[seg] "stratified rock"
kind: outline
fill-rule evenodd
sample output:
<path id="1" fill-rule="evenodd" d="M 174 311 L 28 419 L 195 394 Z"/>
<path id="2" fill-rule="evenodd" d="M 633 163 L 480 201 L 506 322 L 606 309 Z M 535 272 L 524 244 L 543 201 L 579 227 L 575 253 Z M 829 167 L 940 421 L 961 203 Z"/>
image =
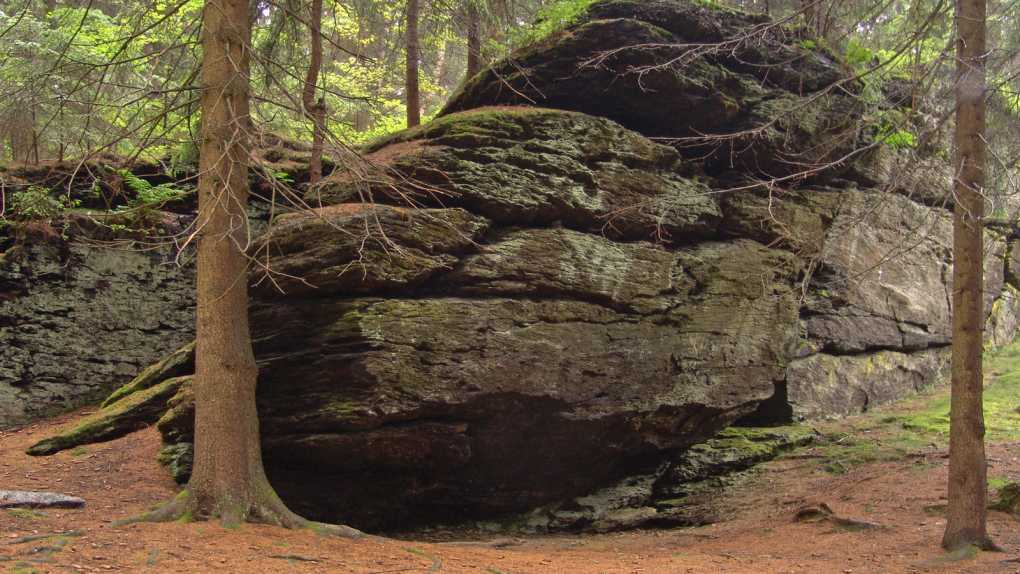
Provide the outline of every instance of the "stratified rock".
<path id="1" fill-rule="evenodd" d="M 690 157 L 707 157 L 712 171 L 738 166 L 754 174 L 778 176 L 844 157 L 858 143 L 862 105 L 856 93 L 860 88 L 837 58 L 800 30 L 777 25 L 763 15 L 752 15 L 692 1 L 660 0 L 606 0 L 595 3 L 572 25 L 514 53 L 469 80 L 445 107 L 441 115 L 491 105 L 535 105 L 577 111 L 608 118 L 645 135 L 677 140 L 677 148 Z"/>
<path id="2" fill-rule="evenodd" d="M 254 307 L 252 320 L 260 366 L 259 401 L 267 469 L 284 498 L 304 513 L 378 528 L 450 517 L 464 518 L 519 511 L 582 493 L 623 475 L 634 461 L 664 450 L 688 447 L 753 409 L 783 376 L 782 359 L 796 340 L 796 305 L 791 283 L 799 267 L 791 255 L 748 241 L 703 244 L 674 254 L 651 244 L 615 244 L 603 238 L 561 229 L 510 232 L 435 281 L 436 294 L 415 299 L 274 298 Z M 189 442 L 186 399 L 159 422 L 161 430 L 177 429 L 173 442 Z M 659 277 L 651 291 L 630 287 L 626 281 Z M 514 283 L 509 260 L 536 280 Z M 575 248 L 583 248 L 588 264 L 577 261 L 565 269 Z M 646 270 L 627 275 L 625 268 Z M 366 507 L 359 500 L 380 501 Z"/>
<path id="3" fill-rule="evenodd" d="M 102 408 L 110 406 L 127 396 L 157 385 L 169 379 L 193 372 L 195 367 L 195 343 L 191 342 L 167 356 L 160 361 L 146 368 L 127 384 L 119 388 L 108 396 L 101 404 Z"/>
<path id="4" fill-rule="evenodd" d="M 511 517 L 503 521 L 524 532 L 587 531 L 603 532 L 653 526 L 685 526 L 700 525 L 712 520 L 715 510 L 711 499 L 723 493 L 728 483 L 738 478 L 740 473 L 759 463 L 772 459 L 787 450 L 810 443 L 817 437 L 817 433 L 809 427 L 785 426 L 769 428 L 732 427 L 724 430 L 713 438 L 692 447 L 651 468 L 637 471 L 631 476 L 584 496 L 538 508 L 523 515 Z"/>
<path id="5" fill-rule="evenodd" d="M 461 265 L 443 279 L 444 283 L 464 294 L 501 294 L 505 295 L 573 297 L 639 313 L 664 312 L 672 303 L 672 294 L 683 288 L 682 264 L 675 254 L 648 243 L 617 243 L 600 236 L 560 228 L 556 229 L 513 229 L 491 239 L 489 244 L 480 247 L 480 252 L 465 258 Z"/>
<path id="6" fill-rule="evenodd" d="M 902 397 L 911 392 L 924 389 L 944 379 L 948 373 L 949 353 L 946 347 L 910 353 L 883 351 L 868 354 L 843 356 L 819 354 L 792 361 L 787 371 L 786 389 L 788 402 L 795 418 L 814 418 L 837 415 L 855 414 Z"/>
<path id="7" fill-rule="evenodd" d="M 748 469 L 758 463 L 773 459 L 783 451 L 810 443 L 818 438 L 817 432 L 808 427 L 796 426 L 780 426 L 765 428 L 731 427 L 724 430 L 711 439 L 687 450 L 670 461 L 668 468 L 659 479 L 656 486 L 659 495 L 668 494 L 673 497 L 682 496 L 689 485 L 731 473 Z"/>
<path id="8" fill-rule="evenodd" d="M 463 253 L 473 250 L 475 243 L 488 228 L 488 221 L 461 209 L 413 209 L 360 203 L 336 205 L 320 209 L 281 216 L 253 251 L 265 262 L 257 289 L 264 297 L 277 294 L 322 296 L 347 293 L 378 294 L 415 287 L 450 268 Z"/>
<path id="9" fill-rule="evenodd" d="M 824 351 L 842 354 L 884 349 L 917 350 L 949 343 L 951 334 L 949 278 L 951 274 L 952 225 L 948 213 L 924 207 L 898 195 L 860 192 L 841 193 L 838 213 L 829 227 L 811 279 L 813 293 L 806 301 L 804 323 L 807 337 Z"/>
<path id="10" fill-rule="evenodd" d="M 828 188 L 789 189 L 777 188 L 769 191 L 753 190 L 724 193 L 721 197 L 725 216 L 719 230 L 724 237 L 748 237 L 766 245 L 790 251 L 809 261 L 815 258 L 825 245 L 827 236 L 840 204 L 844 200 L 843 189 Z"/>
<path id="11" fill-rule="evenodd" d="M 903 149 L 885 145 L 877 145 L 861 156 L 854 165 L 852 177 L 868 187 L 875 188 L 881 191 L 901 194 L 915 202 L 934 207 L 952 209 L 954 204 L 952 194 L 952 166 L 944 157 L 917 154 L 913 149 Z"/>
<path id="12" fill-rule="evenodd" d="M 101 248 L 81 243 L 66 243 L 59 239 L 10 245 L 0 256 L 0 364 L 0 428 L 97 401 L 133 378 L 139 371 L 193 338 L 194 268 L 175 266 L 173 249 Z"/>
<path id="13" fill-rule="evenodd" d="M 459 206 L 501 225 L 545 226 L 555 224 L 616 239 L 649 239 L 711 235 L 721 217 L 719 205 L 692 165 L 680 159 L 676 151 L 603 119 L 565 111 L 531 108 L 483 108 L 446 117 L 377 142 L 367 160 L 385 165 L 392 175 L 368 182 L 355 180 L 343 172 L 325 180 L 308 200 L 312 205 L 371 200 L 406 204 L 408 197 L 426 205 Z"/>
<path id="14" fill-rule="evenodd" d="M 406 523 L 414 517 L 464 514 L 474 516 L 521 510 L 589 489 L 623 472 L 629 460 L 664 449 L 686 447 L 704 432 L 733 420 L 749 408 L 748 396 L 763 398 L 771 392 L 771 381 L 783 374 L 775 359 L 794 334 L 773 322 L 774 303 L 732 295 L 726 305 L 721 292 L 718 310 L 682 308 L 676 315 L 661 317 L 662 324 L 581 302 L 447 299 L 344 303 L 330 310 L 318 302 L 255 311 L 255 325 L 274 325 L 271 337 L 261 339 L 256 351 L 264 362 L 260 392 L 267 463 L 283 494 L 300 507 L 327 516 L 340 513 L 363 525 L 383 520 Z M 310 492 L 307 473 L 280 475 L 275 469 L 294 469 L 316 466 L 315 481 L 334 485 L 324 499 L 295 494 Z M 386 490 L 386 502 L 361 517 L 355 501 Z M 719 329 L 721 314 L 740 308 L 744 314 L 729 315 L 731 330 Z M 319 333 L 301 341 L 298 332 Z M 478 490 L 473 485 L 497 485 Z M 682 318 L 684 312 L 702 317 Z"/>
<path id="15" fill-rule="evenodd" d="M 47 455 L 80 445 L 109 440 L 123 436 L 152 424 L 167 410 L 168 400 L 177 393 L 182 384 L 190 380 L 190 376 L 166 379 L 153 386 L 127 395 L 77 422 L 73 426 L 59 431 L 55 436 L 42 440 L 28 449 L 28 454 L 36 456 Z"/>
<path id="16" fill-rule="evenodd" d="M 853 191 L 840 194 L 838 208 L 817 256 L 810 283 L 811 291 L 802 313 L 805 332 L 811 345 L 825 352 L 843 354 L 887 349 L 909 351 L 948 345 L 951 339 L 952 224 L 948 212 L 926 207 L 899 195 Z M 986 313 L 992 313 L 992 305 L 1003 288 L 1006 244 L 989 232 L 985 257 Z"/>

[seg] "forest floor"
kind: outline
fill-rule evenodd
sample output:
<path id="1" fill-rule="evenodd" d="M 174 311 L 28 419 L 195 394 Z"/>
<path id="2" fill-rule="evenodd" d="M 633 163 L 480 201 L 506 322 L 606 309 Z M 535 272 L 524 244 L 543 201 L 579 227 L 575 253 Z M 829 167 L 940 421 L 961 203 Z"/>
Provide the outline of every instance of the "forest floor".
<path id="1" fill-rule="evenodd" d="M 39 458 L 24 455 L 25 448 L 85 413 L 79 412 L 0 434 L 0 488 L 57 491 L 84 497 L 88 504 L 81 510 L 0 510 L 0 573 L 84 572 L 355 573 L 361 574 L 440 573 L 520 574 L 525 573 L 779 573 L 1020 572 L 1020 520 L 999 512 L 990 513 L 989 529 L 1005 552 L 945 554 L 939 547 L 945 503 L 947 391 L 937 390 L 862 416 L 814 425 L 822 438 L 763 466 L 725 494 L 726 520 L 711 526 L 589 535 L 532 536 L 442 543 L 374 538 L 353 541 L 322 537 L 310 532 L 249 525 L 228 531 L 216 523 L 111 525 L 116 520 L 136 515 L 173 496 L 177 488 L 155 460 L 161 441 L 153 428 L 117 440 Z M 1015 346 L 989 359 L 987 401 L 991 496 L 1006 481 L 1020 481 L 1020 346 Z M 826 520 L 807 522 L 794 519 L 800 509 L 825 502 L 838 516 L 875 524 L 869 527 Z"/>

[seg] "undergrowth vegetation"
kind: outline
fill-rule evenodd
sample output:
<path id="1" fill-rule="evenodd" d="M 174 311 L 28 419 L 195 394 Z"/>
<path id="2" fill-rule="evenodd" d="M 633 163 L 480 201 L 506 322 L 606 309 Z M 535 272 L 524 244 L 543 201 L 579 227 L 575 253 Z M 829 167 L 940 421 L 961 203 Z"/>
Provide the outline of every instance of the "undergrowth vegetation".
<path id="1" fill-rule="evenodd" d="M 811 446 L 792 452 L 786 456 L 817 457 L 823 469 L 840 475 L 855 466 L 864 463 L 899 460 L 948 446 L 950 399 L 948 387 L 939 387 L 893 405 L 878 408 L 867 414 L 842 420 L 815 424 L 822 438 Z M 1020 342 L 986 354 L 985 364 L 986 388 L 984 395 L 986 427 L 986 440 L 990 443 L 1020 441 Z M 990 487 L 994 489 L 1006 482 L 1001 476 L 990 479 Z"/>

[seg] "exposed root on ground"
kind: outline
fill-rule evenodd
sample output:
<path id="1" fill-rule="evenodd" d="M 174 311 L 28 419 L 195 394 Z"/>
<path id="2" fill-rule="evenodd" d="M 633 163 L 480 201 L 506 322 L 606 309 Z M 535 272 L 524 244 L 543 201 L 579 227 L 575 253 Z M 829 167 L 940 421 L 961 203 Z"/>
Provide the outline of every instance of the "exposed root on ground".
<path id="1" fill-rule="evenodd" d="M 322 535 L 353 539 L 359 539 L 367 536 L 362 532 L 349 526 L 322 523 L 306 519 L 293 512 L 276 496 L 271 496 L 268 501 L 258 503 L 252 502 L 241 504 L 233 502 L 222 502 L 215 504 L 203 504 L 185 489 L 167 504 L 141 515 L 114 522 L 115 527 L 148 522 L 189 522 L 197 520 L 218 520 L 225 528 L 235 528 L 244 523 L 264 524 L 294 530 L 307 529 Z"/>

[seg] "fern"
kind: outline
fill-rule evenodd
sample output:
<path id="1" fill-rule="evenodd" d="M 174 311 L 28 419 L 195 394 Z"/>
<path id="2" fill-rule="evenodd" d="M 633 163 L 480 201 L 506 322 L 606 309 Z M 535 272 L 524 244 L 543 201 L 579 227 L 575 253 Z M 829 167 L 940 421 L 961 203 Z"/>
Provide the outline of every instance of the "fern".
<path id="1" fill-rule="evenodd" d="M 129 201 L 129 207 L 138 208 L 158 206 L 185 195 L 186 191 L 175 187 L 171 184 L 154 185 L 125 169 L 117 170 L 128 189 L 134 192 L 135 197 Z"/>

